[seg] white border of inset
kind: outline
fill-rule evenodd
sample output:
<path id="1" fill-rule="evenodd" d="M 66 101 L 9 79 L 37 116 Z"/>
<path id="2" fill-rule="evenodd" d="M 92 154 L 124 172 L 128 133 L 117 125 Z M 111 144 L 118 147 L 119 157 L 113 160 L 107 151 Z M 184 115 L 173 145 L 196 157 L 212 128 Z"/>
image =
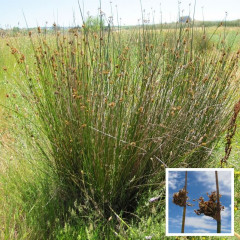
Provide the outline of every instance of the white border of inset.
<path id="1" fill-rule="evenodd" d="M 166 236 L 234 236 L 234 168 L 166 168 Z M 169 220 L 168 222 L 169 214 L 169 203 L 168 205 L 169 192 L 168 179 L 169 171 L 220 171 L 230 171 L 231 173 L 231 233 L 169 233 Z"/>

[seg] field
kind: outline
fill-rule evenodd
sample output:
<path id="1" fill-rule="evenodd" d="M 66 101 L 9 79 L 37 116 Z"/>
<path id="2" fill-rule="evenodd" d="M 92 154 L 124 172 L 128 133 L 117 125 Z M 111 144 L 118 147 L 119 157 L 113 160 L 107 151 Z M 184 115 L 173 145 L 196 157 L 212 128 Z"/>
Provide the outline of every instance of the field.
<path id="1" fill-rule="evenodd" d="M 240 36 L 238 27 L 195 27 L 190 23 L 184 23 L 168 29 L 145 24 L 138 28 L 122 29 L 105 28 L 100 24 L 96 29 L 86 24 L 81 28 L 63 32 L 53 26 L 52 32 L 39 28 L 34 30 L 15 33 L 10 32 L 0 39 L 0 233 L 0 239 L 151 239 L 186 239 L 186 237 L 165 237 L 165 167 L 221 167 L 221 160 L 225 155 L 226 140 L 231 141 L 232 152 L 222 167 L 235 167 L 235 232 L 240 234 L 240 130 L 234 128 L 238 125 L 239 78 Z M 219 239 L 215 237 L 190 237 L 190 239 Z M 148 200 L 158 196 L 158 201 L 152 203 Z M 225 237 L 220 239 L 235 239 L 235 237 Z M 229 123 L 235 117 L 236 122 Z"/>

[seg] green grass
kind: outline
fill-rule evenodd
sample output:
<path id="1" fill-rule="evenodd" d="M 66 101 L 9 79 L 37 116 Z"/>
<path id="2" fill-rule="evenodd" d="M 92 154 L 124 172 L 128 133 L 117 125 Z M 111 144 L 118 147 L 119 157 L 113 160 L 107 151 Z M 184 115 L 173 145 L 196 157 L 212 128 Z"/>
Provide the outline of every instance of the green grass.
<path id="1" fill-rule="evenodd" d="M 235 48 L 228 49 L 234 34 L 228 35 L 230 40 L 222 41 L 223 35 L 211 40 L 213 44 L 207 45 L 203 34 L 197 28 L 192 36 L 192 26 L 184 25 L 174 30 L 160 31 L 151 26 L 136 30 L 117 32 L 107 31 L 91 32 L 87 31 L 64 34 L 56 32 L 55 35 L 35 34 L 8 39 L 8 49 L 5 40 L 1 40 L 5 60 L 0 63 L 0 67 L 6 67 L 8 72 L 1 72 L 2 106 L 1 146 L 0 203 L 0 237 L 4 239 L 142 239 L 152 235 L 154 239 L 161 239 L 165 237 L 164 177 L 164 167 L 218 167 L 223 152 L 221 147 L 211 155 L 221 139 L 231 115 L 234 103 L 238 97 L 238 55 Z M 160 194 L 161 200 L 153 205 L 148 203 L 149 198 Z M 229 163 L 237 167 L 239 162 L 235 152 Z M 211 38 L 211 29 L 207 36 Z M 235 199 L 239 203 L 239 195 Z"/>

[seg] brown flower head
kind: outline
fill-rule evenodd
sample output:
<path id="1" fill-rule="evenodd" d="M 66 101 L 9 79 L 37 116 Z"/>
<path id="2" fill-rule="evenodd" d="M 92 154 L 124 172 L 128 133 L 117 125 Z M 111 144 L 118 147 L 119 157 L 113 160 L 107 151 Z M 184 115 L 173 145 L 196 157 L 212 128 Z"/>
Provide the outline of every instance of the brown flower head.
<path id="1" fill-rule="evenodd" d="M 204 198 L 202 197 L 201 196 L 198 200 L 199 204 L 199 208 L 198 210 L 194 210 L 194 212 L 198 215 L 205 214 L 203 215 L 209 216 L 215 219 L 216 221 L 217 217 L 217 195 L 215 191 L 211 193 L 211 195 L 210 196 L 207 192 L 207 197 L 208 195 L 209 199 L 208 201 L 204 201 Z M 221 212 L 224 208 L 224 206 L 220 204 L 220 210 Z M 221 195 L 218 196 L 221 197 Z"/>

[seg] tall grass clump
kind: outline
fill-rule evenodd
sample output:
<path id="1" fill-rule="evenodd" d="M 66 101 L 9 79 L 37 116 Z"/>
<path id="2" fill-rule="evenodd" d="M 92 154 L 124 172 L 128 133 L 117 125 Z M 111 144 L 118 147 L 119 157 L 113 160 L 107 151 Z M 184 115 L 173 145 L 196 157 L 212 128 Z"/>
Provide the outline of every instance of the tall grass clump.
<path id="1" fill-rule="evenodd" d="M 80 215 L 92 208 L 100 216 L 107 219 L 112 215 L 131 212 L 135 209 L 137 198 L 146 187 L 155 186 L 164 179 L 164 167 L 205 167 L 216 143 L 224 130 L 230 114 L 239 84 L 237 76 L 239 52 L 233 54 L 225 47 L 223 38 L 212 51 L 202 53 L 194 49 L 194 40 L 193 27 L 189 24 L 178 25 L 174 30 L 155 30 L 154 26 L 145 25 L 134 31 L 117 30 L 109 24 L 107 30 L 102 26 L 96 31 L 86 31 L 84 23 L 81 29 L 70 33 L 63 33 L 56 31 L 54 36 L 42 33 L 40 26 L 36 35 L 29 32 L 29 39 L 34 53 L 27 56 L 11 42 L 7 43 L 22 72 L 16 80 L 14 91 L 18 94 L 16 98 L 9 96 L 9 108 L 14 109 L 15 120 L 20 137 L 28 139 L 24 145 L 25 149 L 31 146 L 38 154 L 35 162 L 43 162 L 52 177 L 53 198 L 62 201 L 63 217 L 76 200 L 82 207 L 82 211 L 75 211 Z M 168 43 L 169 36 L 173 37 L 171 47 Z M 14 104 L 18 103 L 18 109 Z"/>

